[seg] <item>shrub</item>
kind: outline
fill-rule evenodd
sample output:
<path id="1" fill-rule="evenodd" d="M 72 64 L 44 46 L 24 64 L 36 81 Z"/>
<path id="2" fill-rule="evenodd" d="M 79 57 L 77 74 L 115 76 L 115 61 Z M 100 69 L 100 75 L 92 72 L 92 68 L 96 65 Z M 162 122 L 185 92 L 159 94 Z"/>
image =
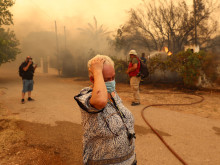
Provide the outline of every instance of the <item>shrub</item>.
<path id="1" fill-rule="evenodd" d="M 129 79 L 126 73 L 126 71 L 128 67 L 128 63 L 125 61 L 124 60 L 115 58 L 116 57 L 111 57 L 115 64 L 115 68 L 116 76 L 115 78 L 117 82 L 127 82 Z"/>
<path id="2" fill-rule="evenodd" d="M 217 64 L 215 64 L 216 55 L 202 51 L 201 51 L 197 53 L 192 53 L 191 49 L 186 51 L 183 51 L 171 56 L 168 56 L 167 59 L 161 59 L 157 57 L 151 59 L 149 63 L 150 72 L 152 73 L 157 69 L 164 71 L 167 70 L 172 71 L 176 71 L 181 77 L 185 86 L 189 87 L 193 87 L 197 84 L 199 76 L 200 76 L 204 73 L 208 79 L 212 82 L 217 79 L 217 74 L 216 70 Z"/>

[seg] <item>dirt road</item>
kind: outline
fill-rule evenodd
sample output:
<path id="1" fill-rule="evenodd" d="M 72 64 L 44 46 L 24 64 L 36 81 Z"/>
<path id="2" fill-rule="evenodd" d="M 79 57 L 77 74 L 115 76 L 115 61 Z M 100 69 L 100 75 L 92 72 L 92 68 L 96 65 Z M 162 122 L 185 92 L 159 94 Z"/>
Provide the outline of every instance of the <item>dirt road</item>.
<path id="1" fill-rule="evenodd" d="M 34 91 L 32 95 L 35 101 L 21 104 L 20 99 L 22 87 L 21 81 L 14 69 L 5 71 L 4 66 L 0 69 L 0 165 L 22 165 L 26 164 L 35 165 L 77 165 L 82 164 L 82 145 L 81 138 L 82 134 L 81 119 L 81 115 L 78 107 L 73 98 L 80 90 L 83 86 L 88 85 L 88 81 L 78 81 L 71 79 L 60 78 L 53 74 L 43 74 L 38 71 L 35 75 Z M 144 114 L 149 121 L 163 137 L 189 165 L 215 165 L 220 164 L 220 121 L 217 117 L 209 118 L 196 115 L 192 113 L 184 113 L 179 111 L 174 111 L 168 108 L 149 108 Z M 131 111 L 135 118 L 135 130 L 137 135 L 136 146 L 137 159 L 139 165 L 162 165 L 176 165 L 181 164 L 167 149 L 144 122 L 141 116 L 141 109 L 148 104 L 153 97 L 149 94 L 144 94 L 144 90 L 142 90 L 142 105 L 137 107 L 131 107 L 128 96 L 132 95 L 126 89 L 130 86 L 118 84 L 117 89 L 125 104 Z M 219 106 L 219 95 L 211 97 L 215 100 L 215 104 Z M 219 115 L 220 111 L 217 107 L 213 113 Z M 199 111 L 203 107 L 195 109 Z M 159 99 L 163 102 L 163 98 L 164 96 Z M 173 96 L 177 98 L 182 96 Z"/>

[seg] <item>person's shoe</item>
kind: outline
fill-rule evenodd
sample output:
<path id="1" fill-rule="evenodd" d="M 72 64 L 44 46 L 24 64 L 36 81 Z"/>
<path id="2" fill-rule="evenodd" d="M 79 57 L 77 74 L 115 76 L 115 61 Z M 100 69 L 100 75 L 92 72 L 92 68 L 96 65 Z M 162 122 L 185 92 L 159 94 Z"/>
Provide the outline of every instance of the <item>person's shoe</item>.
<path id="1" fill-rule="evenodd" d="M 23 99 L 21 99 L 21 103 L 24 104 L 25 102 L 25 100 Z"/>
<path id="2" fill-rule="evenodd" d="M 132 102 L 131 106 L 135 106 L 140 105 L 140 103 Z"/>
<path id="3" fill-rule="evenodd" d="M 28 97 L 28 101 L 33 101 L 35 100 L 30 97 Z"/>

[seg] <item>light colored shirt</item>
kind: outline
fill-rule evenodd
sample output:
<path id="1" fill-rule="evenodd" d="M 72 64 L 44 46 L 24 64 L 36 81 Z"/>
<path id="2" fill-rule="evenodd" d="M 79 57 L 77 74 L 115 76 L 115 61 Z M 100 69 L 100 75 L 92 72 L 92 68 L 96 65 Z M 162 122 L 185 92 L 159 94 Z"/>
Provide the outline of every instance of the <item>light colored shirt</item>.
<path id="1" fill-rule="evenodd" d="M 135 140 L 133 137 L 130 142 L 127 135 L 128 132 L 132 134 L 134 133 L 134 119 L 132 113 L 123 105 L 122 101 L 116 92 L 115 93 L 114 99 L 118 108 L 122 113 L 124 117 L 123 120 L 117 112 L 117 109 L 112 102 L 108 102 L 104 109 L 100 110 L 93 108 L 90 104 L 89 100 L 92 94 L 92 88 L 87 87 L 82 90 L 79 95 L 74 97 L 77 102 L 81 108 L 82 120 L 82 125 L 84 129 L 83 142 L 83 162 L 85 165 L 88 160 L 95 160 L 112 159 L 122 157 L 127 155 L 133 151 L 135 147 Z M 118 165 L 131 165 L 135 159 L 135 152 L 132 157 L 127 160 L 117 164 Z"/>

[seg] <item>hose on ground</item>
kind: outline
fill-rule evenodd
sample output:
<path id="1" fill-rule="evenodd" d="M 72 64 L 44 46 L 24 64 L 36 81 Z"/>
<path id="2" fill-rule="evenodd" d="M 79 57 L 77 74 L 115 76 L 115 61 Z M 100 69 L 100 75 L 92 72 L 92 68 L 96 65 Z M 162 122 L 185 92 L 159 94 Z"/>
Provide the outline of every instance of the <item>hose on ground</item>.
<path id="1" fill-rule="evenodd" d="M 141 113 L 142 117 L 145 122 L 157 136 L 162 142 L 170 151 L 183 165 L 187 165 L 187 163 L 172 149 L 166 142 L 163 138 L 151 125 L 146 119 L 144 115 L 144 111 L 148 108 L 150 107 L 163 106 L 184 106 L 196 104 L 200 103 L 204 101 L 204 97 L 200 95 L 194 94 L 189 94 L 192 95 L 202 98 L 198 101 L 192 102 L 193 103 L 177 104 L 152 104 L 147 106 L 142 109 Z M 174 94 L 184 94 L 182 93 L 171 93 Z"/>

